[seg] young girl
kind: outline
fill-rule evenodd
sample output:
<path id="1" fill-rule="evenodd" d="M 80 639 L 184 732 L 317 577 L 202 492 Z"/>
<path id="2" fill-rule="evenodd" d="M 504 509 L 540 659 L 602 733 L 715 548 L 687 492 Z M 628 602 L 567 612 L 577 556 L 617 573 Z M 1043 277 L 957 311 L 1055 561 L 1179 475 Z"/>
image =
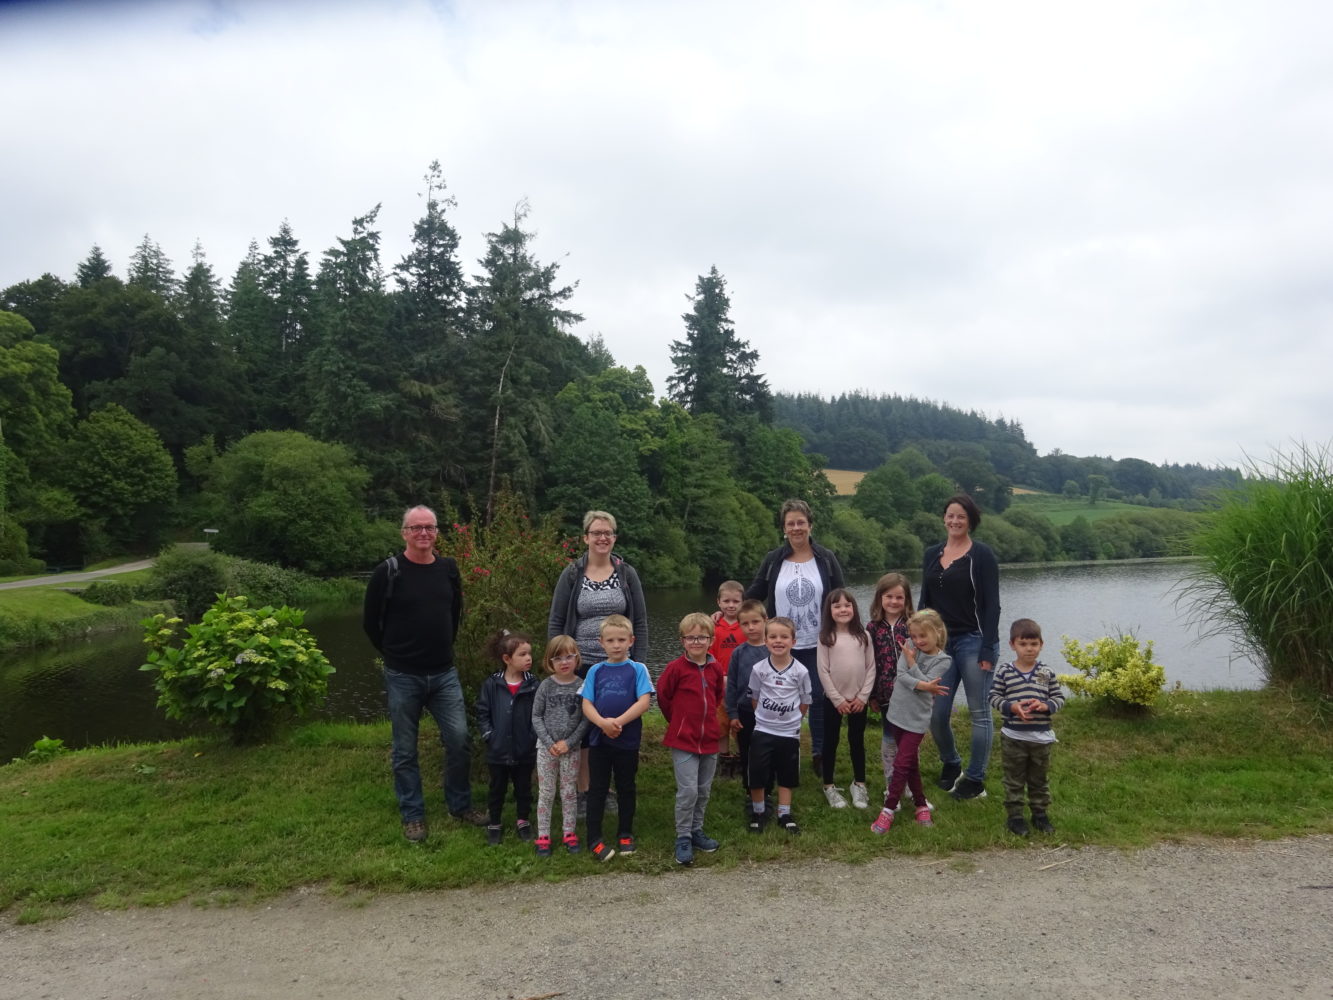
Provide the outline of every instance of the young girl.
<path id="1" fill-rule="evenodd" d="M 538 744 L 537 758 L 538 792 L 536 853 L 543 857 L 551 855 L 550 831 L 552 808 L 557 782 L 560 787 L 564 846 L 571 855 L 580 851 L 580 842 L 575 830 L 577 817 L 578 781 L 581 742 L 589 724 L 583 713 L 577 673 L 581 660 L 576 641 L 568 635 L 557 635 L 548 642 L 543 662 L 548 675 L 537 688 L 533 708 L 532 723 Z"/>
<path id="2" fill-rule="evenodd" d="M 908 619 L 914 610 L 910 581 L 901 573 L 889 573 L 882 576 L 877 583 L 871 605 L 871 619 L 866 628 L 873 644 L 876 667 L 876 680 L 870 707 L 880 712 L 882 723 L 881 757 L 886 792 L 891 779 L 897 744 L 890 730 L 887 715 L 902 647 L 908 640 Z"/>
<path id="3" fill-rule="evenodd" d="M 908 624 L 909 640 L 903 647 L 897 669 L 897 678 L 885 719 L 897 744 L 892 776 L 883 809 L 870 828 L 877 834 L 888 833 L 904 787 L 910 787 L 916 804 L 915 817 L 917 824 L 932 826 L 932 812 L 922 788 L 919 760 L 920 745 L 929 727 L 934 696 L 948 693 L 938 680 L 952 665 L 951 658 L 942 652 L 947 639 L 947 633 L 941 617 L 933 609 L 912 614 Z"/>
<path id="4" fill-rule="evenodd" d="M 530 821 L 532 772 L 536 761 L 536 743 L 532 721 L 534 699 L 537 686 L 530 673 L 532 662 L 531 641 L 527 636 L 503 630 L 487 641 L 486 650 L 503 668 L 484 679 L 476 704 L 478 726 L 487 748 L 486 756 L 490 774 L 488 844 L 499 845 L 502 839 L 501 815 L 508 786 L 513 784 L 517 815 L 517 833 L 521 840 L 532 840 Z"/>
<path id="5" fill-rule="evenodd" d="M 822 710 L 824 714 L 822 764 L 825 798 L 833 809 L 845 808 L 847 803 L 833 783 L 837 751 L 843 718 L 847 720 L 849 749 L 853 768 L 853 782 L 850 787 L 852 803 L 856 808 L 866 808 L 869 802 L 865 782 L 865 745 L 866 707 L 872 692 L 875 678 L 874 648 L 862 624 L 855 599 L 846 588 L 836 588 L 829 593 L 824 603 L 817 653 L 817 667 L 823 687 Z"/>

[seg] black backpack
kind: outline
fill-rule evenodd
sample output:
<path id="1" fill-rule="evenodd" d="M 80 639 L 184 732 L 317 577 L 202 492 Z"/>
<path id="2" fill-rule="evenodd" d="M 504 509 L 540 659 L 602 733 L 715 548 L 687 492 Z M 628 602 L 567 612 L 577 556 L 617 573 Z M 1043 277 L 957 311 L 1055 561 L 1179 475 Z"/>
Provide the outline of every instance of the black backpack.
<path id="1" fill-rule="evenodd" d="M 387 581 L 379 612 L 379 629 L 381 634 L 383 633 L 387 609 L 393 594 L 396 581 L 401 574 L 398 562 L 397 556 L 393 555 L 386 559 L 384 564 L 387 568 Z"/>

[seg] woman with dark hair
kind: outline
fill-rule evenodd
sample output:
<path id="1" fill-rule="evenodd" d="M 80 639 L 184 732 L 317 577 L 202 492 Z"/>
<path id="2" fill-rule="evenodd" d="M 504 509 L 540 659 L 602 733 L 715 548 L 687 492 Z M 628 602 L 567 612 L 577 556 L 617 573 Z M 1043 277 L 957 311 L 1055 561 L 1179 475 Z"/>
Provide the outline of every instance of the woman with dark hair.
<path id="1" fill-rule="evenodd" d="M 940 754 L 942 769 L 938 785 L 960 800 L 986 796 L 984 780 L 993 738 L 989 693 L 992 671 L 998 656 L 999 588 L 998 561 L 989 546 L 971 539 L 971 533 L 981 521 L 981 511 L 969 495 L 958 494 L 948 499 L 943 512 L 946 540 L 925 550 L 919 606 L 938 611 L 949 633 L 945 652 L 953 659 L 951 668 L 939 681 L 949 692 L 934 699 L 930 731 Z M 960 682 L 966 693 L 971 726 L 970 758 L 965 770 L 950 725 L 953 704 Z"/>
<path id="2" fill-rule="evenodd" d="M 806 668 L 810 676 L 814 706 L 822 705 L 823 691 L 818 675 L 817 658 L 821 613 L 825 594 L 844 585 L 844 575 L 836 555 L 811 539 L 812 511 L 806 502 L 793 499 L 785 502 L 779 510 L 785 544 L 767 553 L 745 597 L 765 601 L 768 617 L 786 616 L 796 624 L 796 642 L 792 653 Z M 822 776 L 823 728 L 822 712 L 812 710 L 809 714 L 813 770 Z"/>

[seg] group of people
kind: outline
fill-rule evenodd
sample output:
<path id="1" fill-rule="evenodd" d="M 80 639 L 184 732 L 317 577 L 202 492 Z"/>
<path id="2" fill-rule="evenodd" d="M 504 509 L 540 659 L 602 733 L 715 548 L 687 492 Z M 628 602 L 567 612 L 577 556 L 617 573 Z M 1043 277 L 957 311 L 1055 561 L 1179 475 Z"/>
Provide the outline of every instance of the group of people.
<path id="1" fill-rule="evenodd" d="M 929 731 L 941 758 L 938 786 L 959 801 L 983 797 L 992 740 L 992 709 L 1000 714 L 1007 828 L 1019 836 L 1052 831 L 1048 769 L 1053 733 L 1050 716 L 1064 704 L 1055 673 L 1040 662 L 1041 627 L 1026 617 L 1010 625 L 1011 661 L 998 666 L 998 564 L 990 548 L 970 537 L 982 514 L 968 495 L 950 497 L 943 512 L 946 539 L 925 551 L 918 611 L 908 578 L 893 572 L 880 578 L 865 622 L 835 554 L 812 540 L 812 510 L 801 500 L 786 501 L 778 514 L 785 542 L 766 555 L 748 588 L 733 580 L 721 585 L 714 614 L 690 613 L 679 624 L 682 654 L 669 662 L 654 685 L 648 672 L 647 611 L 636 570 L 615 553 L 616 519 L 606 511 L 589 511 L 583 521 L 584 554 L 565 568 L 554 589 L 540 683 L 533 675 L 534 640 L 516 632 L 501 631 L 487 643 L 499 669 L 485 680 L 475 704 L 491 777 L 487 812 L 472 809 L 466 712 L 451 653 L 463 606 L 457 566 L 434 551 L 438 524 L 429 507 L 409 508 L 403 518 L 404 553 L 377 566 L 366 592 L 365 631 L 383 656 L 393 747 L 394 782 L 406 839 L 419 842 L 428 836 L 416 744 L 421 714 L 433 714 L 445 749 L 444 794 L 451 815 L 486 827 L 489 843 L 502 843 L 504 801 L 513 788 L 517 836 L 549 857 L 554 800 L 559 789 L 563 846 L 572 854 L 583 850 L 576 822 L 584 814 L 589 853 L 598 861 L 633 853 L 642 717 L 657 696 L 676 780 L 675 857 L 683 865 L 719 846 L 703 827 L 719 756 L 735 735 L 743 784 L 748 790 L 747 829 L 759 835 L 772 823 L 793 835 L 801 831 L 792 809 L 792 790 L 799 785 L 801 722 L 809 720 L 811 763 L 831 809 L 850 805 L 834 781 L 844 721 L 853 776 L 848 791 L 852 808 L 868 809 L 865 742 L 868 711 L 881 714 L 885 796 L 870 830 L 887 834 L 908 794 L 916 823 L 934 825 L 921 774 L 920 746 Z M 959 687 L 967 698 L 971 730 L 970 755 L 965 767 L 949 724 Z M 603 834 L 609 810 L 617 812 L 615 837 Z M 532 776 L 538 776 L 536 824 L 532 823 Z"/>

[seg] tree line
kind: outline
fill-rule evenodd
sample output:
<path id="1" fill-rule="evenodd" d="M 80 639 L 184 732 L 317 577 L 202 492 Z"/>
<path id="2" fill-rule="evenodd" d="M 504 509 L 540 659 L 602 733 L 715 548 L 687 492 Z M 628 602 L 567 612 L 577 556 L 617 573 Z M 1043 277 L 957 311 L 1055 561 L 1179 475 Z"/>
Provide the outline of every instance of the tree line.
<path id="1" fill-rule="evenodd" d="M 1005 510 L 1014 481 L 1087 492 L 1101 475 L 1111 491 L 1175 498 L 1194 471 L 1035 454 L 1019 424 L 900 397 L 774 395 L 759 370 L 759 353 L 735 333 L 725 277 L 713 266 L 689 289 L 666 398 L 657 398 L 644 369 L 619 367 L 601 337 L 576 337 L 575 287 L 534 253 L 525 202 L 491 233 L 470 277 L 464 267 L 442 170 L 432 163 L 407 253 L 391 265 L 381 259 L 378 205 L 351 220 L 348 231 L 314 259 L 285 220 L 265 242 L 254 241 L 225 282 L 197 244 L 183 274 L 148 234 L 120 276 L 97 245 L 66 280 L 48 273 L 0 291 L 0 575 L 142 551 L 213 526 L 220 550 L 323 574 L 366 566 L 395 546 L 397 514 L 422 501 L 457 519 L 490 520 L 500 495 L 510 494 L 535 515 L 556 512 L 571 533 L 585 508 L 609 508 L 621 522 L 620 548 L 654 585 L 689 585 L 756 564 L 777 538 L 773 512 L 787 496 L 804 496 L 814 506 L 820 539 L 845 551 L 849 570 L 911 564 L 910 520 L 955 487 L 971 491 L 992 513 Z M 875 469 L 854 505 L 837 504 L 821 469 L 828 456 L 844 467 Z"/>

